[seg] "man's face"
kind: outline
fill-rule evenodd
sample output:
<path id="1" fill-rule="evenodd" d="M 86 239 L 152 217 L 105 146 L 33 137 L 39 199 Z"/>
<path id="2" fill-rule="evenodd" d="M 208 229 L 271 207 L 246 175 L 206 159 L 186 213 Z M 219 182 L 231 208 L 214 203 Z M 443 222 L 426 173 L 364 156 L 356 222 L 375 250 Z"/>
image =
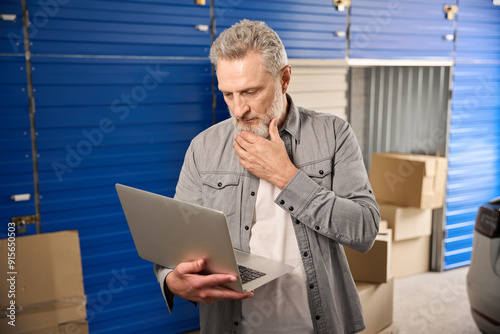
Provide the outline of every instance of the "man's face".
<path id="1" fill-rule="evenodd" d="M 223 94 L 236 128 L 241 131 L 249 131 L 265 138 L 269 138 L 269 124 L 273 118 L 278 118 L 278 125 L 281 125 L 284 120 L 284 113 L 285 109 L 284 102 L 285 96 L 282 88 L 281 79 L 276 80 L 266 69 L 259 53 L 252 52 L 242 59 L 232 60 L 219 60 L 217 67 L 217 76 L 219 84 L 219 89 Z"/>

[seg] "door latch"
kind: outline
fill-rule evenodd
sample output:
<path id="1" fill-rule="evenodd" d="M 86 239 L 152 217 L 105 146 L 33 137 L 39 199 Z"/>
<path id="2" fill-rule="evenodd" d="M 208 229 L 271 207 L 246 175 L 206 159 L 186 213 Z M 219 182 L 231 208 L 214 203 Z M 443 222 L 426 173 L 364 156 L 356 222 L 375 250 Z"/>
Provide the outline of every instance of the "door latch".
<path id="1" fill-rule="evenodd" d="M 19 216 L 13 217 L 11 218 L 11 222 L 15 224 L 17 231 L 18 234 L 22 234 L 26 233 L 27 229 L 26 225 L 36 224 L 40 222 L 40 219 L 35 215 L 27 215 L 23 216 Z"/>
<path id="2" fill-rule="evenodd" d="M 23 201 L 29 201 L 31 197 L 31 194 L 29 193 L 25 193 L 27 194 L 20 194 L 12 195 L 10 199 L 16 202 Z"/>
<path id="3" fill-rule="evenodd" d="M 458 6 L 454 5 L 444 5 L 444 12 L 446 15 L 446 17 L 448 20 L 452 20 L 454 18 L 454 14 L 458 13 Z"/>
<path id="4" fill-rule="evenodd" d="M 333 5 L 336 6 L 338 11 L 345 11 L 345 8 L 351 6 L 351 1 L 349 0 L 333 0 Z"/>
<path id="5" fill-rule="evenodd" d="M 199 31 L 206 32 L 209 30 L 209 25 L 206 25 L 200 24 L 195 26 L 195 29 Z"/>
<path id="6" fill-rule="evenodd" d="M 15 14 L 0 14 L 0 18 L 4 21 L 6 21 L 15 22 L 17 17 L 17 15 Z"/>

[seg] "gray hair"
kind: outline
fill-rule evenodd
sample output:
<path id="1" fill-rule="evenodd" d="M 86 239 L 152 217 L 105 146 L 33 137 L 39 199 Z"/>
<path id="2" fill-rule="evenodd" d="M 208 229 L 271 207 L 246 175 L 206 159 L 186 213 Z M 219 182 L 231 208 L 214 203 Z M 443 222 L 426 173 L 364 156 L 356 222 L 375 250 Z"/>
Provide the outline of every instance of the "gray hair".
<path id="1" fill-rule="evenodd" d="M 241 59 L 251 52 L 259 52 L 262 56 L 266 69 L 277 79 L 281 72 L 288 62 L 286 51 L 281 40 L 275 31 L 270 28 L 262 21 L 252 21 L 245 19 L 235 24 L 222 32 L 212 45 L 210 52 L 210 59 L 215 68 L 220 60 L 232 60 Z"/>

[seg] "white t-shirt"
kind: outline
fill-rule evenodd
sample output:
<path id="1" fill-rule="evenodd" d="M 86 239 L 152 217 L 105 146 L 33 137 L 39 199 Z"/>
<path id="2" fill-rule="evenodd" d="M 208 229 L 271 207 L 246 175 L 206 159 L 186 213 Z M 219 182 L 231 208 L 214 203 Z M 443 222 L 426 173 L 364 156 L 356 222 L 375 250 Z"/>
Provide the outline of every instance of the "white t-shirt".
<path id="1" fill-rule="evenodd" d="M 310 314 L 305 273 L 291 218 L 287 212 L 274 203 L 274 199 L 279 195 L 281 189 L 264 180 L 260 180 L 259 188 L 256 201 L 256 210 L 251 230 L 250 245 L 251 253 L 259 255 L 294 266 L 294 270 L 254 290 L 254 297 L 243 300 L 242 305 L 242 328 L 244 334 L 259 333 L 313 333 L 313 326 Z"/>

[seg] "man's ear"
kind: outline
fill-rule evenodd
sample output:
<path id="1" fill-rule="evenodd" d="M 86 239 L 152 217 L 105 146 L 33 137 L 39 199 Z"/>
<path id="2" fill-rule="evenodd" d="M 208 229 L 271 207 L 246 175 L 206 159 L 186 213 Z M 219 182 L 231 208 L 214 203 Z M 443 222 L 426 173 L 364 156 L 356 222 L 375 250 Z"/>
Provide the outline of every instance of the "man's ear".
<path id="1" fill-rule="evenodd" d="M 291 67 L 290 65 L 286 65 L 283 69 L 282 71 L 281 78 L 282 90 L 284 94 L 287 90 L 290 82 L 291 76 Z"/>

